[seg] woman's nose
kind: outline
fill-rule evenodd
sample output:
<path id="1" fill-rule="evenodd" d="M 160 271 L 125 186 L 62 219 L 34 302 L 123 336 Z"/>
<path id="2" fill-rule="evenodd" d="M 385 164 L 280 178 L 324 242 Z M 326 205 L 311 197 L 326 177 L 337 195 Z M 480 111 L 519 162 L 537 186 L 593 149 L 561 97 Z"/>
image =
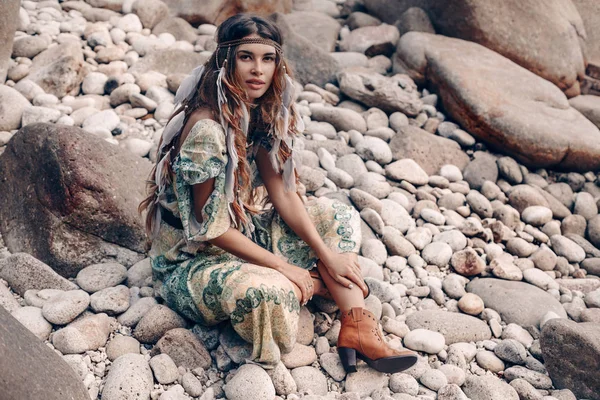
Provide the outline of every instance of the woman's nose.
<path id="1" fill-rule="evenodd" d="M 260 61 L 256 61 L 253 68 L 252 73 L 258 75 L 262 75 L 262 64 Z"/>

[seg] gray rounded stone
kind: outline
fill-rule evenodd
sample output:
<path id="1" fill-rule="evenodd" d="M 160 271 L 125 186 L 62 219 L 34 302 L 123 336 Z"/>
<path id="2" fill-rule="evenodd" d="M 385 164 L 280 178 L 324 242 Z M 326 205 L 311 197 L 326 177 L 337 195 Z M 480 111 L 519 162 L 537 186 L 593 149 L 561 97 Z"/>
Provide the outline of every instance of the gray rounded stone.
<path id="1" fill-rule="evenodd" d="M 515 379 L 523 379 L 530 383 L 534 387 L 538 389 L 549 389 L 553 386 L 551 378 L 547 375 L 536 371 L 531 370 L 525 367 L 519 366 L 513 366 L 504 370 L 504 378 L 510 382 Z"/>
<path id="2" fill-rule="evenodd" d="M 390 376 L 389 386 L 391 390 L 395 393 L 404 393 L 412 396 L 416 396 L 419 391 L 419 384 L 417 380 L 412 376 L 408 374 L 404 373 L 395 373 Z"/>
<path id="3" fill-rule="evenodd" d="M 36 307 L 20 307 L 12 312 L 12 316 L 17 320 L 42 341 L 47 340 L 52 330 L 52 325 L 43 317 L 41 309 Z"/>
<path id="4" fill-rule="evenodd" d="M 424 329 L 417 328 L 410 331 L 404 338 L 404 345 L 411 350 L 422 351 L 431 354 L 437 354 L 444 348 L 445 342 L 444 336 L 440 333 Z"/>
<path id="5" fill-rule="evenodd" d="M 448 264 L 452 256 L 452 248 L 447 243 L 443 242 L 432 242 L 425 247 L 421 253 L 421 255 L 425 261 L 429 264 L 435 265 L 439 267 L 444 267 Z"/>
<path id="6" fill-rule="evenodd" d="M 570 239 L 564 236 L 560 235 L 551 236 L 552 247 L 555 252 L 558 256 L 562 256 L 566 258 L 569 262 L 580 262 L 584 260 L 586 256 L 585 251 L 576 243 Z"/>
<path id="7" fill-rule="evenodd" d="M 388 376 L 385 374 L 377 371 L 364 365 L 359 365 L 357 372 L 348 375 L 346 379 L 346 392 L 354 392 L 363 398 L 370 395 L 377 390 L 388 386 L 389 380 Z"/>
<path id="8" fill-rule="evenodd" d="M 343 380 L 346 376 L 346 372 L 342 365 L 340 357 L 337 353 L 325 353 L 320 356 L 320 363 L 323 369 L 335 380 L 339 382 Z"/>
<path id="9" fill-rule="evenodd" d="M 164 305 L 155 305 L 145 314 L 137 325 L 134 334 L 135 338 L 144 343 L 154 343 L 160 339 L 166 332 L 172 329 L 186 327 L 186 321 L 176 313 Z"/>
<path id="10" fill-rule="evenodd" d="M 519 397 L 516 391 L 507 383 L 494 376 L 485 375 L 487 376 L 469 376 L 462 388 L 469 399 L 476 400 L 519 400 Z"/>
<path id="11" fill-rule="evenodd" d="M 118 334 L 113 337 L 113 339 L 106 345 L 106 353 L 109 360 L 113 361 L 125 354 L 140 354 L 140 345 L 139 341 L 132 337 Z"/>
<path id="12" fill-rule="evenodd" d="M 553 216 L 552 210 L 546 207 L 542 206 L 529 206 L 523 210 L 521 217 L 522 217 L 523 221 L 534 226 L 542 226 L 547 223 L 551 221 Z"/>
<path id="13" fill-rule="evenodd" d="M 135 354 L 125 354 L 114 361 L 107 376 L 102 394 L 101 400 L 147 399 L 150 399 L 150 393 L 153 388 L 154 381 L 152 372 L 148 364 L 143 355 Z"/>
<path id="14" fill-rule="evenodd" d="M 93 293 L 108 287 L 113 287 L 124 281 L 127 277 L 127 269 L 123 265 L 116 263 L 104 263 L 91 265 L 81 270 L 77 275 L 76 282 L 82 289 L 89 293 Z"/>
<path id="15" fill-rule="evenodd" d="M 179 373 L 176 365 L 169 355 L 165 354 L 160 354 L 151 358 L 149 362 L 157 382 L 161 384 L 169 384 L 174 382 L 179 378 Z"/>
<path id="16" fill-rule="evenodd" d="M 494 348 L 494 352 L 496 356 L 505 361 L 507 361 L 513 364 L 524 364 L 527 356 L 527 352 L 524 346 L 519 341 L 512 339 L 506 339 L 501 342 Z"/>
<path id="17" fill-rule="evenodd" d="M 275 389 L 269 376 L 264 369 L 257 365 L 250 364 L 246 364 L 241 366 L 233 377 L 223 388 L 228 399 L 235 400 L 245 400 L 249 399 L 266 400 L 272 400 L 275 396 Z"/>
<path id="18" fill-rule="evenodd" d="M 442 371 L 435 369 L 431 369 L 426 371 L 420 378 L 420 382 L 426 387 L 436 392 L 448 383 L 447 379 L 445 375 Z"/>
<path id="19" fill-rule="evenodd" d="M 325 376 L 316 368 L 309 366 L 303 366 L 292 370 L 291 374 L 297 386 L 299 393 L 307 390 L 311 390 L 313 394 L 322 396 L 326 395 L 328 391 L 327 380 Z M 247 398 L 246 396 L 243 400 Z"/>
<path id="20" fill-rule="evenodd" d="M 450 344 L 462 342 L 475 342 L 491 338 L 491 333 L 489 328 L 485 322 L 477 318 L 468 315 L 439 310 L 423 310 L 413 313 L 407 317 L 406 322 L 410 329 L 413 330 L 420 328 L 438 332 L 444 336 L 446 344 Z"/>
<path id="21" fill-rule="evenodd" d="M 90 303 L 90 298 L 89 294 L 81 290 L 62 292 L 49 299 L 44 305 L 42 309 L 44 318 L 53 324 L 62 325 L 68 324 L 72 321 L 87 308 Z"/>
<path id="22" fill-rule="evenodd" d="M 119 286 L 106 288 L 94 293 L 90 297 L 90 307 L 96 312 L 105 312 L 112 315 L 116 314 L 120 314 L 124 312 L 129 308 L 130 302 L 130 292 L 128 287 L 120 284 Z"/>

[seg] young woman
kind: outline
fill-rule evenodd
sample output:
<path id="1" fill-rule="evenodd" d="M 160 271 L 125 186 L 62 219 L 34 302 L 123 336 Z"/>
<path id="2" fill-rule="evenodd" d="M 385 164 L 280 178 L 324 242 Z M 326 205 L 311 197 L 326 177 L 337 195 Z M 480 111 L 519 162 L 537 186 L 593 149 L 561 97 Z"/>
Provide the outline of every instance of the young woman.
<path id="1" fill-rule="evenodd" d="M 303 131 L 303 123 L 294 106 L 294 86 L 283 54 L 281 33 L 273 23 L 258 16 L 239 14 L 222 23 L 217 32 L 218 48 L 204 66 L 198 68 L 182 82 L 174 101 L 180 105 L 165 128 L 159 147 L 157 164 L 152 174 L 148 197 L 139 207 L 147 212 L 146 225 L 153 238 L 150 252 L 156 288 L 169 306 L 192 320 L 209 325 L 229 319 L 238 334 L 253 345 L 252 360 L 268 367 L 279 362 L 281 352 L 290 352 L 295 341 L 300 307 L 316 295 L 332 298 L 340 308 L 342 325 L 337 348 L 347 371 L 356 371 L 356 353 L 379 371 L 394 372 L 407 368 L 417 361 L 414 352 L 393 350 L 385 344 L 372 313 L 366 310 L 363 297 L 369 293 L 356 258 L 360 243 L 360 219 L 355 209 L 325 198 L 313 199 L 304 204 L 296 189 L 297 178 L 292 140 Z M 262 203 L 259 198 L 263 184 L 268 195 Z M 273 205 L 269 210 L 265 206 L 267 200 Z"/>

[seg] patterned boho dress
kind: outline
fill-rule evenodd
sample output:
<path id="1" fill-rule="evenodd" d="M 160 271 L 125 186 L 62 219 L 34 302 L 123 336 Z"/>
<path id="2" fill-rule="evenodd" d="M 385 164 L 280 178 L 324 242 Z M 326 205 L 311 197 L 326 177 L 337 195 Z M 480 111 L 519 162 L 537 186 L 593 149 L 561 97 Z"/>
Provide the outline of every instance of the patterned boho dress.
<path id="1" fill-rule="evenodd" d="M 279 361 L 281 352 L 290 352 L 295 342 L 300 308 L 291 282 L 282 274 L 272 269 L 248 263 L 207 242 L 225 233 L 232 225 L 224 190 L 227 159 L 224 130 L 219 123 L 207 119 L 196 122 L 172 164 L 174 175 L 173 183 L 167 190 L 166 196 L 160 200 L 160 204 L 182 220 L 183 229 L 176 229 L 162 220 L 157 237 L 153 241 L 150 254 L 156 291 L 170 307 L 193 321 L 206 325 L 214 325 L 229 318 L 235 331 L 245 340 L 253 344 L 252 361 L 272 366 Z M 322 197 L 307 202 L 305 206 L 312 221 L 326 244 L 337 252 L 357 252 L 360 247 L 360 218 L 355 208 Z M 252 217 L 255 228 L 250 237 L 254 242 L 294 265 L 307 269 L 313 268 L 317 260 L 310 247 L 291 230 L 273 210 Z M 194 213 L 191 186 L 215 177 L 214 189 L 202 210 L 202 222 L 198 223 Z M 264 137 L 254 142 L 269 148 L 268 140 Z M 255 170 L 254 158 L 250 155 L 248 160 Z"/>

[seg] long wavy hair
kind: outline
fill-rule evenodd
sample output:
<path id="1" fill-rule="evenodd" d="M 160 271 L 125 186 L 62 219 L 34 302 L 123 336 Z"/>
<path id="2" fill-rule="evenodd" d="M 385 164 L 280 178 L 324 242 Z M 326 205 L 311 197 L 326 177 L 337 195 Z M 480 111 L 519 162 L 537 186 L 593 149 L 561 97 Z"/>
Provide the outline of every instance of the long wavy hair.
<path id="1" fill-rule="evenodd" d="M 250 112 L 251 118 L 248 136 L 252 137 L 258 131 L 265 131 L 271 136 L 283 131 L 284 120 L 282 116 L 283 103 L 282 98 L 286 83 L 285 74 L 292 76 L 292 72 L 280 52 L 276 52 L 276 66 L 272 82 L 266 93 L 255 102 L 249 99 L 242 85 L 241 79 L 236 72 L 236 58 L 239 45 L 228 48 L 218 48 L 204 65 L 204 73 L 193 96 L 182 104 L 171 116 L 169 121 L 182 110 L 185 114 L 184 125 L 195 110 L 201 107 L 209 109 L 216 118 L 221 112 L 225 121 L 235 131 L 235 145 L 239 158 L 234 185 L 234 200 L 231 204 L 237 226 L 245 226 L 248 221 L 247 213 L 258 213 L 258 197 L 255 189 L 248 191 L 238 191 L 237 188 L 245 186 L 252 187 L 249 166 L 246 158 L 247 152 L 247 140 L 241 128 L 244 105 Z M 216 34 L 217 44 L 239 39 L 255 34 L 262 38 L 272 40 L 282 46 L 283 42 L 280 30 L 273 22 L 259 16 L 250 14 L 237 14 L 224 21 L 219 27 Z M 137 208 L 140 213 L 146 212 L 145 223 L 146 231 L 150 234 L 154 227 L 158 192 L 155 180 L 156 164 L 147 183 L 147 196 Z M 181 146 L 181 131 L 174 140 L 157 155 L 157 162 L 170 150 L 174 149 L 163 173 L 167 174 L 167 181 L 171 182 L 172 172 L 171 163 Z M 224 64 L 226 72 L 222 82 L 228 100 L 221 111 L 218 103 L 217 80 L 220 68 Z M 297 122 L 300 117 L 293 103 L 290 107 L 290 113 L 288 134 L 295 135 L 297 131 Z M 291 155 L 291 149 L 282 141 L 278 156 L 282 165 Z M 163 142 L 161 137 L 159 148 Z M 238 205 L 243 203 L 243 208 Z"/>

